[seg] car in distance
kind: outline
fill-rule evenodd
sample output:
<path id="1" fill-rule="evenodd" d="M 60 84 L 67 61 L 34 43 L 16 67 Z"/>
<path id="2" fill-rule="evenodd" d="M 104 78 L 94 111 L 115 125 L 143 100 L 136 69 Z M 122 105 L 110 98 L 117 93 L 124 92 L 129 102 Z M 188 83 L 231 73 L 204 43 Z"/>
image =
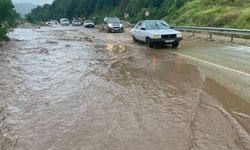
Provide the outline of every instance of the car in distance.
<path id="1" fill-rule="evenodd" d="M 84 27 L 87 28 L 94 28 L 95 26 L 94 22 L 91 20 L 85 20 L 83 24 Z"/>
<path id="2" fill-rule="evenodd" d="M 60 21 L 61 26 L 69 26 L 70 23 L 68 19 L 66 18 L 61 18 Z"/>
<path id="3" fill-rule="evenodd" d="M 155 45 L 162 44 L 166 45 L 170 45 L 171 44 L 173 48 L 174 48 L 178 47 L 179 43 L 183 38 L 181 33 L 180 32 L 173 29 L 164 21 L 162 20 L 147 20 L 143 21 L 139 21 L 133 29 L 131 29 L 131 34 L 134 41 L 140 41 L 144 42 L 151 48 Z"/>
<path id="4" fill-rule="evenodd" d="M 72 26 L 81 26 L 82 25 L 80 20 L 74 19 L 72 22 Z"/>
<path id="5" fill-rule="evenodd" d="M 59 25 L 59 22 L 56 20 L 49 20 L 51 21 L 48 21 L 44 24 L 50 26 L 55 26 Z"/>
<path id="6" fill-rule="evenodd" d="M 105 17 L 104 20 L 103 27 L 106 32 L 123 32 L 123 25 L 118 17 Z"/>

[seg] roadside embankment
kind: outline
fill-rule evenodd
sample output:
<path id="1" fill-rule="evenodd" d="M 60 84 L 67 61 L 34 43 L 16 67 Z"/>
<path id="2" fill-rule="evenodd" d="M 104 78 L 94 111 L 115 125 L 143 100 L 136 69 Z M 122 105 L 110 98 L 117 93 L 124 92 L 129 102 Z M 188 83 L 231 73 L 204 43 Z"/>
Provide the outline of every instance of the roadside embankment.
<path id="1" fill-rule="evenodd" d="M 195 33 L 195 35 L 192 34 L 194 33 L 188 32 L 182 32 L 184 37 L 186 38 L 190 38 L 200 40 L 213 41 L 217 41 L 223 43 L 239 44 L 240 45 L 250 46 L 250 39 L 237 37 L 234 37 L 234 41 L 232 43 L 231 41 L 231 37 L 229 36 L 213 34 L 211 40 L 209 33 Z"/>

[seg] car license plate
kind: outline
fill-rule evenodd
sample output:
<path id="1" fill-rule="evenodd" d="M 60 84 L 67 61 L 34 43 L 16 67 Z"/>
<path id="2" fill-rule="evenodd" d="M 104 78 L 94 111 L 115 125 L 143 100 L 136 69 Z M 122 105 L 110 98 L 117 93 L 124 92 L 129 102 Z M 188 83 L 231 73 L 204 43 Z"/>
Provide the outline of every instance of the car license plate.
<path id="1" fill-rule="evenodd" d="M 173 40 L 166 40 L 163 42 L 168 43 L 173 43 L 175 41 Z"/>

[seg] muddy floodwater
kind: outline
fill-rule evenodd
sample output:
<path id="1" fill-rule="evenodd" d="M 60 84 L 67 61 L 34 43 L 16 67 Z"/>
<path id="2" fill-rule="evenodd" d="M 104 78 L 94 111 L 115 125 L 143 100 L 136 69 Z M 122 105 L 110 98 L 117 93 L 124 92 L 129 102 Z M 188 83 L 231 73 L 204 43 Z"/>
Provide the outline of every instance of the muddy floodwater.
<path id="1" fill-rule="evenodd" d="M 216 47 L 216 43 L 210 45 L 203 41 L 197 42 L 188 39 L 182 43 L 179 49 L 163 48 L 149 49 L 143 44 L 133 43 L 128 32 L 121 34 L 109 34 L 97 29 L 86 29 L 74 27 L 43 27 L 41 28 L 25 29 L 19 28 L 10 33 L 11 41 L 7 44 L 0 47 L 0 150 L 7 150 L 150 150 L 250 150 L 250 103 L 248 98 L 249 86 L 249 66 L 242 66 L 242 70 L 234 71 L 241 68 L 236 65 L 230 70 L 230 65 L 220 63 L 222 59 L 218 60 L 218 65 L 225 65 L 214 71 L 210 71 L 217 75 L 211 74 L 207 65 L 197 63 L 192 59 L 184 56 L 189 48 L 194 55 L 196 50 L 202 50 Z M 221 84 L 215 79 L 220 79 L 219 74 L 231 70 L 232 72 Z M 236 92 L 229 86 L 234 82 L 240 83 L 237 87 L 242 93 Z M 246 47 L 245 59 L 250 58 L 250 50 Z M 244 75 L 242 82 L 238 82 L 238 77 Z M 228 46 L 219 45 L 219 51 Z M 236 77 L 231 78 L 234 73 Z"/>

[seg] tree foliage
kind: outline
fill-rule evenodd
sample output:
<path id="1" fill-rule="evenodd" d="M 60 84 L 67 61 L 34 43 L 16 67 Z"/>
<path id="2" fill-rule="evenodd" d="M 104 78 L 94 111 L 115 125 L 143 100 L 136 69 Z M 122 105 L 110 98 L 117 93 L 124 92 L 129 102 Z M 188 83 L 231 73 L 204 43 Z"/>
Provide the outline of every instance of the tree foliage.
<path id="1" fill-rule="evenodd" d="M 14 7 L 11 0 L 0 0 L 0 41 L 4 40 L 8 40 L 8 37 L 5 35 L 8 33 L 9 29 L 15 26 L 16 25 L 15 20 L 15 19 L 18 15 L 17 14 L 14 10 L 13 7 L 14 9 Z"/>
<path id="2" fill-rule="evenodd" d="M 40 6 L 33 10 L 33 12 L 27 16 L 31 19 L 39 21 L 44 21 L 52 19 L 59 19 L 63 17 L 67 17 L 71 19 L 74 17 L 78 17 L 82 16 L 86 18 L 93 18 L 97 21 L 101 21 L 105 15 L 114 15 L 122 18 L 124 13 L 126 12 L 130 14 L 129 22 L 136 22 L 143 19 L 164 19 L 172 24 L 177 25 L 185 25 L 208 26 L 230 27 L 249 28 L 250 24 L 249 17 L 250 0 L 56 0 L 50 5 L 45 5 L 41 7 Z M 147 18 L 145 18 L 144 13 L 145 11 L 149 11 L 151 15 Z"/>

